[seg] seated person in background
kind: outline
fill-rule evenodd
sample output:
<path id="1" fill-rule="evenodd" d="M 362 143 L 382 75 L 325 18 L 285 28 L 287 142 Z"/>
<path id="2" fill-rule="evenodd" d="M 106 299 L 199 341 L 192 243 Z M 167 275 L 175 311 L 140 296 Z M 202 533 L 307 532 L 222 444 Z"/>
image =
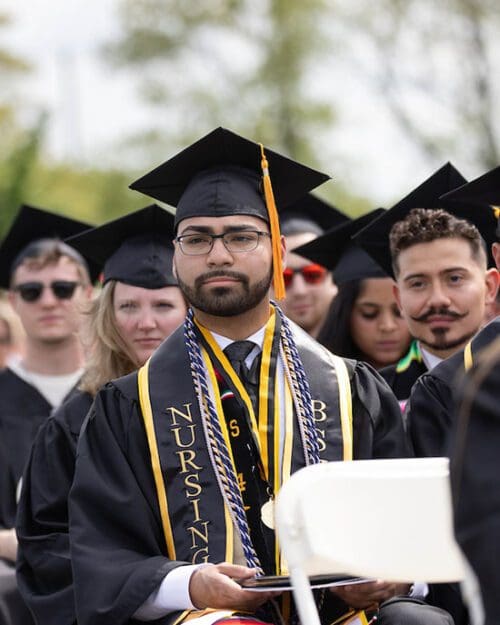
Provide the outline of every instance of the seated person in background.
<path id="1" fill-rule="evenodd" d="M 280 229 L 285 238 L 288 252 L 284 274 L 286 297 L 280 304 L 286 315 L 316 339 L 320 329 L 324 322 L 329 307 L 337 292 L 337 288 L 332 278 L 332 274 L 324 267 L 312 262 L 293 251 L 298 247 L 313 240 L 329 229 L 344 222 L 350 222 L 349 218 L 335 208 L 311 194 L 309 194 L 280 211 Z"/>
<path id="2" fill-rule="evenodd" d="M 480 330 L 465 348 L 444 361 L 419 378 L 412 391 L 407 407 L 409 430 L 417 456 L 440 456 L 448 454 L 449 435 L 454 419 L 454 407 L 456 391 L 465 370 L 469 368 L 479 353 L 493 341 L 500 333 L 500 317 L 496 317 Z M 494 233 L 488 239 L 493 236 L 496 240 L 491 247 L 491 254 L 500 270 L 500 227 L 494 212 L 490 206 L 500 204 L 500 166 L 467 184 L 447 194 L 443 200 L 451 205 L 458 203 L 483 216 L 484 222 L 482 230 Z M 500 276 L 497 270 L 491 268 L 488 272 L 492 287 L 498 288 Z M 495 299 L 493 292 L 491 300 Z"/>
<path id="3" fill-rule="evenodd" d="M 377 369 L 398 361 L 407 350 L 411 339 L 406 322 L 401 316 L 393 291 L 394 282 L 365 251 L 351 241 L 351 235 L 361 228 L 378 215 L 383 209 L 379 209 L 352 221 L 332 229 L 322 236 L 298 249 L 299 253 L 333 270 L 334 280 L 338 287 L 338 294 L 332 303 L 327 317 L 317 340 L 334 353 L 341 356 L 365 361 Z"/>
<path id="4" fill-rule="evenodd" d="M 89 360 L 77 392 L 42 425 L 35 440 L 24 475 L 16 526 L 19 543 L 17 575 L 20 592 L 36 619 L 37 625 L 71 625 L 76 623 L 69 544 L 67 499 L 73 479 L 77 442 L 81 426 L 100 387 L 110 380 L 130 372 L 143 364 L 160 344 L 184 319 L 186 312 L 185 300 L 172 273 L 172 257 L 173 215 L 160 207 L 153 205 L 72 238 L 70 242 L 87 259 L 103 267 L 103 288 L 92 303 L 86 320 Z"/>
<path id="5" fill-rule="evenodd" d="M 355 240 L 389 273 L 396 278 L 395 294 L 400 308 L 414 339 L 408 353 L 399 363 L 381 370 L 381 374 L 389 384 L 402 405 L 406 404 L 412 388 L 417 379 L 444 359 L 461 350 L 484 323 L 485 306 L 496 296 L 496 278 L 487 268 L 487 254 L 482 235 L 490 241 L 494 232 L 485 231 L 481 211 L 449 209 L 452 213 L 436 207 L 441 206 L 440 196 L 465 181 L 451 165 L 447 164 L 406 197 L 354 236 Z"/>
<path id="6" fill-rule="evenodd" d="M 9 302 L 21 321 L 25 333 L 24 350 L 21 359 L 12 359 L 0 373 L 0 462 L 3 469 L 0 473 L 0 559 L 0 566 L 4 571 L 0 586 L 0 613 L 8 613 L 15 624 L 32 623 L 31 618 L 16 589 L 13 569 L 17 544 L 14 529 L 19 483 L 34 438 L 39 427 L 56 407 L 71 393 L 83 373 L 84 355 L 78 332 L 82 321 L 81 308 L 90 299 L 92 290 L 87 264 L 77 251 L 60 240 L 88 228 L 86 224 L 39 209 L 22 206 L 0 246 L 0 287 L 8 289 Z"/>

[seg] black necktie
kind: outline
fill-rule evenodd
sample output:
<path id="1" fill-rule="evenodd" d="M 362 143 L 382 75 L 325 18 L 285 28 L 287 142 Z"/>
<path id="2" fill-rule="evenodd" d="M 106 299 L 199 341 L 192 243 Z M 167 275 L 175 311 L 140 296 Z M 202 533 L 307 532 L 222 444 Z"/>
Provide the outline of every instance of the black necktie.
<path id="1" fill-rule="evenodd" d="M 257 448 L 252 438 L 250 426 L 240 405 L 232 394 L 225 398 L 223 404 L 226 421 L 230 424 L 238 423 L 238 435 L 231 435 L 231 442 L 237 473 L 241 477 L 240 486 L 250 530 L 250 536 L 264 571 L 269 574 L 273 572 L 274 532 L 262 524 L 260 513 L 262 505 L 269 499 L 268 485 L 262 478 Z M 224 352 L 249 395 L 255 410 L 257 405 L 258 389 L 258 381 L 260 365 L 260 355 L 256 357 L 249 371 L 244 362 L 256 344 L 250 341 L 236 341 L 229 345 Z M 230 426 L 230 433 L 234 431 Z"/>
<path id="2" fill-rule="evenodd" d="M 255 346 L 254 342 L 246 341 L 236 341 L 227 346 L 224 350 L 224 352 L 247 391 L 251 400 L 256 416 L 258 412 L 258 383 L 260 363 L 260 354 L 256 356 L 250 368 L 246 367 L 245 360 Z"/>

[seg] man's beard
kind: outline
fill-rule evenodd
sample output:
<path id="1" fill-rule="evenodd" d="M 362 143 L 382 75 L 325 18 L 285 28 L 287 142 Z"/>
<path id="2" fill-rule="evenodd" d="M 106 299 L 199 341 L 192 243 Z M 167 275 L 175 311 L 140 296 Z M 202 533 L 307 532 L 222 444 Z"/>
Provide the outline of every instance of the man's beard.
<path id="1" fill-rule="evenodd" d="M 227 317 L 237 316 L 255 308 L 265 298 L 269 291 L 272 279 L 272 268 L 265 278 L 251 286 L 246 275 L 232 271 L 222 270 L 214 270 L 196 278 L 193 288 L 188 285 L 177 275 L 179 286 L 186 298 L 193 307 L 203 312 L 214 316 Z M 238 282 L 230 287 L 223 286 L 213 287 L 203 284 L 208 280 L 217 277 L 227 277 L 238 280 L 243 289 L 243 294 L 237 288 Z"/>
<path id="2" fill-rule="evenodd" d="M 432 342 L 416 335 L 414 336 L 421 344 L 437 351 L 446 351 L 464 346 L 466 342 L 472 338 L 476 334 L 477 330 L 475 331 L 469 332 L 453 340 L 447 340 L 446 338 L 447 330 L 439 332 L 434 330 L 433 333 L 436 341 Z"/>
<path id="3" fill-rule="evenodd" d="M 416 333 L 414 335 L 419 342 L 428 347 L 437 351 L 446 351 L 461 347 L 471 338 L 475 335 L 476 331 L 468 332 L 452 340 L 446 338 L 451 328 L 436 328 L 431 331 L 435 341 L 427 340 Z M 449 319 L 459 320 L 467 316 L 469 312 L 463 313 L 459 313 L 442 308 L 440 309 L 431 308 L 423 314 L 417 317 L 411 317 L 412 321 L 422 322 L 426 322 L 429 317 L 438 315 L 451 318 Z"/>

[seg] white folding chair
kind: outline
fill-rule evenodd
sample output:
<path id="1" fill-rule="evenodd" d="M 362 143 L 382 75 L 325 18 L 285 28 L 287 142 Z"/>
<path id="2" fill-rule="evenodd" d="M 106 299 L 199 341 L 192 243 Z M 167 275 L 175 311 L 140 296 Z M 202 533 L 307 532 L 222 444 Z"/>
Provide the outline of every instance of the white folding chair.
<path id="1" fill-rule="evenodd" d="M 320 625 L 309 582 L 309 575 L 343 573 L 348 575 L 402 582 L 424 581 L 429 582 L 459 581 L 463 576 L 463 559 L 453 534 L 448 458 L 420 458 L 414 459 L 365 460 L 346 462 L 331 462 L 307 467 L 297 472 L 283 486 L 276 500 L 276 528 L 284 558 L 288 566 L 300 620 L 303 625 Z"/>

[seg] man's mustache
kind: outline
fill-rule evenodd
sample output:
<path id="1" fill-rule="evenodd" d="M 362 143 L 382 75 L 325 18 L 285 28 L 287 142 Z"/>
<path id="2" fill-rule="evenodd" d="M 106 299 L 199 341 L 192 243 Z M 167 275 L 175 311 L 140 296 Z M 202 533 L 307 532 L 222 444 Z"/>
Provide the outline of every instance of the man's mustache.
<path id="1" fill-rule="evenodd" d="M 215 271 L 208 272 L 199 276 L 195 280 L 195 288 L 200 288 L 205 282 L 214 278 L 225 277 L 233 279 L 238 280 L 244 284 L 248 284 L 248 277 L 245 275 L 238 272 L 231 271 L 225 270 L 213 270 Z"/>
<path id="2" fill-rule="evenodd" d="M 430 317 L 435 316 L 446 317 L 453 320 L 461 319 L 467 316 L 468 312 L 462 313 L 463 314 L 444 308 L 431 308 L 420 316 L 410 316 L 413 321 L 420 322 L 426 322 Z"/>

